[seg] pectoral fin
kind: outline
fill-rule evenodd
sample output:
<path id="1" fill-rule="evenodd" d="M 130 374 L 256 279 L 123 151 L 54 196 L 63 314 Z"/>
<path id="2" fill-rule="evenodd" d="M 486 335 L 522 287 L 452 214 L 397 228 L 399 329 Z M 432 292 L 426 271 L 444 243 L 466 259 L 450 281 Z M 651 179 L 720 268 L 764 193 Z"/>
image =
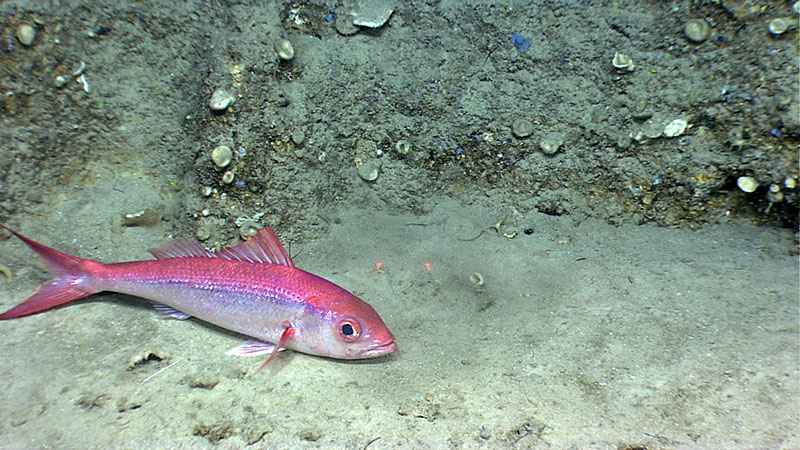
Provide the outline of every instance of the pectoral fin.
<path id="1" fill-rule="evenodd" d="M 292 336 L 294 336 L 296 329 L 290 325 L 284 330 L 278 343 L 275 347 L 272 354 L 268 359 L 253 375 L 257 374 L 267 366 L 274 358 L 279 350 L 281 350 Z"/>

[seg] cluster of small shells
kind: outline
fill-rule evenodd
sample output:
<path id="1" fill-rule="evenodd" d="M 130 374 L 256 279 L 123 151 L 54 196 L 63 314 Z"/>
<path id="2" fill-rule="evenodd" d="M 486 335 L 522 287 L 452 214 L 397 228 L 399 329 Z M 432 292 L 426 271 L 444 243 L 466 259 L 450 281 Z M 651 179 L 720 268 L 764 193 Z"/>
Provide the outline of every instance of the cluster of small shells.
<path id="1" fill-rule="evenodd" d="M 233 154 L 232 150 L 227 145 L 219 145 L 212 150 L 211 155 L 212 160 L 217 169 L 224 169 L 232 163 Z M 221 184 L 229 184 L 234 181 L 235 175 L 232 170 L 226 170 L 221 177 Z"/>
<path id="2" fill-rule="evenodd" d="M 759 182 L 754 177 L 748 176 L 742 176 L 737 179 L 737 185 L 742 192 L 749 193 L 753 193 L 759 188 Z M 780 202 L 784 200 L 784 196 L 780 184 L 776 183 L 772 183 L 768 188 L 767 193 L 767 199 L 772 203 Z M 783 187 L 787 189 L 795 189 L 797 186 L 797 180 L 792 177 L 786 177 L 783 182 Z"/>

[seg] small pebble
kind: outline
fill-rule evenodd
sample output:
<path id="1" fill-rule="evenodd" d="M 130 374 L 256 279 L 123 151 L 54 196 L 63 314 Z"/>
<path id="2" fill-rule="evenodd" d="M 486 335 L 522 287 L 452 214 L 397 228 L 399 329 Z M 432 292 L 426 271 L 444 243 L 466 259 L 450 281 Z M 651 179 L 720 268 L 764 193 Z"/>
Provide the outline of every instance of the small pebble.
<path id="1" fill-rule="evenodd" d="M 539 147 L 545 154 L 549 155 L 553 155 L 557 153 L 564 142 L 564 138 L 562 134 L 557 132 L 551 132 L 546 135 L 539 143 Z"/>
<path id="2" fill-rule="evenodd" d="M 281 39 L 275 42 L 274 48 L 280 59 L 284 61 L 289 61 L 293 59 L 294 55 L 294 51 L 292 43 L 287 39 Z"/>
<path id="3" fill-rule="evenodd" d="M 750 193 L 754 192 L 758 187 L 758 182 L 752 177 L 746 176 L 737 178 L 737 185 L 743 192 Z"/>
<path id="4" fill-rule="evenodd" d="M 215 148 L 212 152 L 212 160 L 218 168 L 223 168 L 229 165 L 232 159 L 233 154 L 231 150 L 228 146 L 222 145 Z"/>
<path id="5" fill-rule="evenodd" d="M 512 132 L 516 137 L 520 138 L 524 138 L 530 136 L 533 132 L 533 124 L 530 120 L 523 118 L 518 118 L 513 122 L 512 127 Z"/>
<path id="6" fill-rule="evenodd" d="M 31 25 L 27 24 L 21 24 L 17 30 L 17 39 L 25 46 L 31 46 L 35 38 L 35 30 Z"/>
<path id="7" fill-rule="evenodd" d="M 358 173 L 361 178 L 365 181 L 375 181 L 378 177 L 381 165 L 380 161 L 374 160 L 370 160 L 365 162 L 358 167 Z"/>
<path id="8" fill-rule="evenodd" d="M 233 103 L 235 99 L 232 93 L 222 88 L 217 88 L 213 93 L 209 101 L 209 106 L 212 110 L 217 111 L 222 111 L 229 107 Z"/>
<path id="9" fill-rule="evenodd" d="M 297 145 L 301 145 L 305 140 L 305 132 L 302 127 L 298 127 L 293 129 L 291 136 L 292 142 Z"/>
<path id="10" fill-rule="evenodd" d="M 353 16 L 349 14 L 343 13 L 345 14 L 336 14 L 335 25 L 336 31 L 340 34 L 344 36 L 349 36 L 353 35 L 359 31 L 359 28 L 353 24 Z"/>
<path id="11" fill-rule="evenodd" d="M 711 32 L 711 28 L 705 20 L 699 19 L 692 19 L 687 21 L 684 27 L 684 33 L 689 40 L 696 43 L 700 43 L 706 41 L 710 36 Z"/>
<path id="12" fill-rule="evenodd" d="M 769 22 L 768 29 L 771 34 L 776 35 L 780 35 L 784 33 L 791 27 L 793 23 L 790 19 L 784 18 L 776 18 Z"/>
<path id="13" fill-rule="evenodd" d="M 226 171 L 223 175 L 221 181 L 224 184 L 229 184 L 233 182 L 235 177 L 235 175 L 233 171 Z"/>
<path id="14" fill-rule="evenodd" d="M 204 227 L 202 227 L 198 229 L 196 233 L 196 237 L 201 241 L 205 241 L 210 238 L 210 233 L 208 229 Z"/>
<path id="15" fill-rule="evenodd" d="M 663 122 L 652 119 L 648 119 L 642 126 L 641 130 L 645 137 L 651 139 L 656 139 L 662 136 L 664 129 Z"/>

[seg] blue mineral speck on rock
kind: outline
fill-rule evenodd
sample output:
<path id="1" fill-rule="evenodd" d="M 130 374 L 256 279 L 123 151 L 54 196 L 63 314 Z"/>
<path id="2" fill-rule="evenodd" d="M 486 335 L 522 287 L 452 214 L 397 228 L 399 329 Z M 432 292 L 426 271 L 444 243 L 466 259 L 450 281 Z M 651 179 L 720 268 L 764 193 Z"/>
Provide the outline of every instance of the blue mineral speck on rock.
<path id="1" fill-rule="evenodd" d="M 514 33 L 511 41 L 515 46 L 519 52 L 524 52 L 529 48 L 532 43 L 532 39 L 523 37 L 520 33 Z"/>

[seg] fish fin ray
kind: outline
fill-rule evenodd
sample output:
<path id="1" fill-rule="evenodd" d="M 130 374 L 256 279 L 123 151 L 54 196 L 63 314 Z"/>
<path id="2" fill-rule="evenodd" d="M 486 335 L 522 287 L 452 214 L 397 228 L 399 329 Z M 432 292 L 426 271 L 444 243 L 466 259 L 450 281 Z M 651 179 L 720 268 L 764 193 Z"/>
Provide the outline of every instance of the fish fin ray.
<path id="1" fill-rule="evenodd" d="M 88 288 L 80 277 L 69 276 L 65 276 L 50 280 L 41 285 L 28 299 L 16 306 L 0 315 L 0 320 L 11 319 L 29 315 L 93 294 L 99 291 Z"/>
<path id="2" fill-rule="evenodd" d="M 294 267 L 294 263 L 273 231 L 268 228 L 263 228 L 245 241 L 231 247 L 225 248 L 216 253 L 206 250 L 197 240 L 186 238 L 173 241 L 161 247 L 147 250 L 158 259 L 171 258 L 203 257 L 208 258 L 216 258 L 257 263 L 266 263 Z"/>
<path id="3" fill-rule="evenodd" d="M 217 257 L 214 253 L 205 249 L 200 243 L 193 239 L 187 238 L 175 240 L 161 247 L 147 250 L 150 253 L 158 259 L 173 258 L 200 257 Z"/>
<path id="4" fill-rule="evenodd" d="M 191 316 L 176 309 L 169 306 L 158 303 L 154 303 L 153 306 L 161 318 L 169 319 L 184 320 L 190 318 Z"/>
<path id="5" fill-rule="evenodd" d="M 217 257 L 234 260 L 281 265 L 289 267 L 294 267 L 293 261 L 282 245 L 274 232 L 268 228 L 261 228 L 257 233 L 246 240 L 234 246 L 223 249 L 215 255 Z"/>
<path id="6" fill-rule="evenodd" d="M 273 353 L 275 350 L 275 344 L 254 340 L 248 340 L 238 346 L 231 349 L 226 352 L 226 355 L 243 356 L 247 357 L 252 356 L 256 356 Z M 282 351 L 286 348 L 281 348 L 277 351 Z"/>
<path id="7" fill-rule="evenodd" d="M 34 293 L 23 302 L 0 315 L 0 320 L 11 319 L 29 315 L 93 294 L 100 291 L 90 286 L 90 278 L 104 267 L 101 263 L 76 257 L 56 250 L 34 241 L 1 224 L 0 226 L 19 238 L 37 254 L 50 272 L 56 275 L 56 277 L 40 285 Z"/>
<path id="8" fill-rule="evenodd" d="M 283 349 L 291 337 L 293 337 L 297 330 L 289 324 L 283 332 L 279 341 L 269 358 L 258 368 L 254 374 L 255 375 L 262 371 L 266 366 L 270 364 L 277 354 L 279 350 Z"/>

